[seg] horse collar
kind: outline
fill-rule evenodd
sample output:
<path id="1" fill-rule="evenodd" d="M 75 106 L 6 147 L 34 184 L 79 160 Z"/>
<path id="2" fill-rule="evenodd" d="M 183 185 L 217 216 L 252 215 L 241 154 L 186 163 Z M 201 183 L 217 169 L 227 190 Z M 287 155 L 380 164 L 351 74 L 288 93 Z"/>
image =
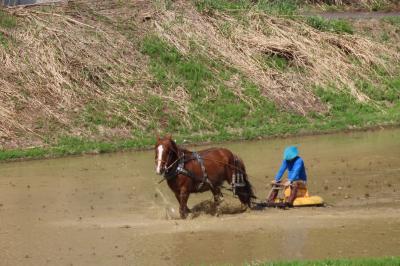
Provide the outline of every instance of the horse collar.
<path id="1" fill-rule="evenodd" d="M 208 176 L 205 168 L 204 161 L 203 157 L 198 153 L 193 151 L 192 156 L 185 160 L 185 156 L 184 152 L 180 157 L 178 153 L 179 162 L 177 166 L 178 167 L 172 167 L 165 172 L 164 176 L 166 180 L 171 180 L 176 177 L 180 174 L 185 175 L 191 178 L 195 181 L 199 178 L 194 174 L 194 173 L 189 170 L 185 169 L 185 162 L 188 161 L 195 159 L 200 165 L 202 172 L 202 179 L 200 183 L 197 188 L 199 191 L 203 187 L 205 183 L 209 183 L 210 186 L 213 187 L 212 183 L 208 180 Z"/>

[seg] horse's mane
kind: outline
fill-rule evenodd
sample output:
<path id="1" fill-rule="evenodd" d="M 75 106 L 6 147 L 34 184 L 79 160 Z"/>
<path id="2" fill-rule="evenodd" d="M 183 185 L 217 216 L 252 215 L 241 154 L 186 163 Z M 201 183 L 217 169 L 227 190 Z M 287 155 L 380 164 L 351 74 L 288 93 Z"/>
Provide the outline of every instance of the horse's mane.
<path id="1" fill-rule="evenodd" d="M 171 138 L 171 142 L 172 144 L 174 149 L 178 152 L 178 151 L 182 152 L 186 154 L 195 152 L 187 149 L 179 145 L 173 140 Z M 207 152 L 212 151 L 217 149 L 219 148 L 213 147 L 209 148 L 206 149 L 200 151 L 202 152 Z"/>
<path id="2" fill-rule="evenodd" d="M 186 154 L 187 153 L 191 153 L 193 152 L 179 145 L 173 140 L 171 138 L 171 143 L 174 150 L 178 153 L 178 152 L 182 152 Z"/>

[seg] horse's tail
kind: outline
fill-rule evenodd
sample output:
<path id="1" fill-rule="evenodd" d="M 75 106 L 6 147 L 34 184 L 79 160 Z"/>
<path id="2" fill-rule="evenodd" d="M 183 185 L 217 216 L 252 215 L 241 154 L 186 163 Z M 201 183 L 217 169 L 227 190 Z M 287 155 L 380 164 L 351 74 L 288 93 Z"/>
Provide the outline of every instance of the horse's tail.
<path id="1" fill-rule="evenodd" d="M 233 177 L 234 177 L 232 181 L 233 191 L 239 198 L 242 203 L 247 205 L 251 208 L 251 199 L 255 199 L 256 197 L 253 190 L 253 187 L 249 180 L 244 163 L 243 162 L 238 156 L 234 155 L 234 162 L 235 168 Z"/>

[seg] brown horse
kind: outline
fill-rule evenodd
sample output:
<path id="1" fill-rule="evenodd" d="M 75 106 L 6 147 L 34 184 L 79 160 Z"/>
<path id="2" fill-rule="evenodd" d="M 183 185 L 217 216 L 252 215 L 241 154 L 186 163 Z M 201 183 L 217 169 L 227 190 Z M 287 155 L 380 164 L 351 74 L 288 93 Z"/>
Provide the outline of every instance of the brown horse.
<path id="1" fill-rule="evenodd" d="M 190 193 L 196 193 L 210 190 L 213 194 L 215 204 L 219 204 L 221 193 L 221 186 L 225 180 L 232 185 L 233 193 L 238 196 L 241 203 L 251 207 L 251 199 L 255 197 L 242 160 L 227 149 L 221 148 L 213 148 L 200 151 L 194 152 L 178 147 L 176 143 L 171 139 L 171 136 L 167 136 L 161 139 L 158 136 L 155 147 L 155 155 L 156 173 L 165 177 L 170 188 L 174 193 L 180 205 L 180 215 L 182 219 L 186 218 L 189 211 L 187 203 Z"/>

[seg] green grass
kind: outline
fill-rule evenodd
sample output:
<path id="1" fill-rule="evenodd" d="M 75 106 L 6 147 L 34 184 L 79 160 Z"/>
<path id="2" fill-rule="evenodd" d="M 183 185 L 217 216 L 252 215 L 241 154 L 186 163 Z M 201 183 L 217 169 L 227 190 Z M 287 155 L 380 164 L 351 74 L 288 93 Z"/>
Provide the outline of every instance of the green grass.
<path id="1" fill-rule="evenodd" d="M 8 13 L 2 10 L 0 10 L 0 28 L 4 28 L 8 29 L 16 27 L 17 23 L 16 18 Z"/>
<path id="2" fill-rule="evenodd" d="M 267 68 L 273 68 L 283 72 L 284 71 L 288 69 L 289 67 L 290 62 L 284 57 L 276 54 L 271 54 L 273 55 L 264 55 L 263 57 L 263 61 L 262 61 Z"/>
<path id="3" fill-rule="evenodd" d="M 386 104 L 382 104 L 378 101 L 375 101 L 364 103 L 359 102 L 347 92 L 342 92 L 335 88 L 329 88 L 315 87 L 314 91 L 324 103 L 328 104 L 329 108 L 329 112 L 323 115 L 315 115 L 314 128 L 318 130 L 337 129 L 356 128 L 360 128 L 387 123 L 396 124 L 400 123 L 400 102 L 398 101 L 393 102 L 389 108 Z"/>
<path id="4" fill-rule="evenodd" d="M 199 61 L 192 58 L 185 58 L 173 47 L 168 45 L 156 36 L 149 36 L 143 42 L 141 51 L 152 59 L 151 64 L 151 70 L 156 79 L 164 86 L 167 87 L 183 84 L 190 92 L 192 96 L 197 97 L 205 96 L 203 92 L 197 88 L 204 86 L 203 84 L 212 79 L 212 74 L 208 68 Z"/>
<path id="5" fill-rule="evenodd" d="M 213 110 L 215 116 L 219 117 L 221 124 L 226 115 L 230 116 L 230 120 L 224 122 L 236 124 L 236 128 L 243 128 L 243 131 L 227 131 L 225 124 L 206 133 L 202 133 L 201 130 L 189 131 L 179 128 L 174 131 L 168 128 L 163 132 L 170 132 L 180 144 L 184 139 L 190 143 L 209 142 L 218 142 L 239 139 L 252 139 L 262 136 L 274 136 L 291 135 L 301 133 L 329 132 L 333 130 L 340 130 L 352 128 L 362 128 L 385 124 L 400 124 L 400 101 L 384 112 L 379 111 L 373 106 L 356 102 L 354 98 L 345 93 L 339 93 L 332 88 L 315 87 L 315 91 L 323 101 L 331 106 L 329 112 L 325 114 L 317 114 L 313 113 L 306 117 L 277 110 L 273 104 L 266 102 L 254 111 L 254 115 L 248 115 L 244 107 L 241 113 L 237 115 L 237 107 L 229 106 Z M 25 158 L 33 158 L 56 157 L 68 155 L 74 155 L 86 153 L 95 154 L 119 151 L 129 149 L 140 149 L 152 147 L 155 136 L 150 131 L 137 130 L 131 139 L 115 141 L 95 141 L 82 138 L 64 136 L 48 147 L 22 150 L 0 150 L 0 160 L 9 160 Z M 257 87 L 248 82 L 246 93 L 258 97 Z M 211 118 L 211 112 L 206 112 Z M 243 114 L 248 118 L 242 119 Z"/>
<path id="6" fill-rule="evenodd" d="M 270 125 L 271 117 L 284 120 L 287 116 L 286 112 L 279 111 L 274 104 L 262 96 L 257 86 L 250 82 L 240 73 L 219 62 L 211 61 L 193 52 L 190 56 L 183 56 L 173 47 L 156 37 L 150 36 L 144 40 L 141 51 L 150 57 L 151 71 L 157 83 L 166 93 L 173 88 L 180 87 L 185 88 L 191 99 L 189 104 L 190 122 L 189 126 L 178 119 L 179 115 L 172 113 L 162 113 L 170 122 L 164 130 L 171 132 L 179 132 L 183 134 L 190 134 L 190 132 L 212 131 L 221 136 L 225 135 L 229 138 L 231 129 L 250 128 L 260 128 L 260 125 Z M 251 103 L 242 100 L 225 84 L 234 76 L 239 77 L 238 86 L 242 88 L 243 98 L 252 99 Z M 274 66 L 283 68 L 284 62 L 280 63 L 279 58 L 274 58 Z M 245 130 L 243 134 L 247 136 L 253 135 Z M 299 121 L 303 119 L 299 115 Z"/>
<path id="7" fill-rule="evenodd" d="M 254 139 L 260 136 L 271 136 L 294 135 L 300 133 L 321 133 L 352 128 L 359 128 L 370 127 L 375 125 L 396 124 L 400 124 L 400 102 L 396 107 L 389 110 L 385 113 L 363 113 L 362 108 L 358 108 L 358 114 L 354 115 L 349 112 L 350 108 L 347 103 L 347 111 L 344 115 L 338 111 L 339 107 L 334 108 L 328 115 L 312 114 L 308 118 L 292 114 L 280 115 L 264 121 L 262 116 L 259 117 L 259 121 L 254 120 L 246 122 L 246 128 L 241 132 L 229 132 L 223 128 L 207 133 L 193 134 L 197 132 L 172 132 L 175 140 L 180 144 L 184 140 L 189 143 L 214 142 L 218 142 L 234 140 L 247 140 Z M 131 139 L 108 141 L 98 141 L 82 138 L 65 136 L 60 138 L 56 143 L 52 144 L 48 147 L 27 149 L 0 150 L 0 161 L 23 159 L 36 159 L 57 157 L 71 155 L 107 153 L 131 149 L 144 149 L 153 147 L 155 138 L 154 134 L 141 130 L 137 130 Z M 339 116 L 334 117 L 335 113 L 339 113 Z M 263 112 L 260 109 L 258 113 Z M 348 103 L 353 102 L 349 100 Z"/>
<path id="8" fill-rule="evenodd" d="M 4 34 L 0 32 L 0 46 L 3 46 L 4 48 L 8 48 L 9 44 L 9 42 L 5 35 Z"/>
<path id="9" fill-rule="evenodd" d="M 389 79 L 384 80 L 380 86 L 377 86 L 365 81 L 360 81 L 357 83 L 358 87 L 361 91 L 367 95 L 372 99 L 376 101 L 383 101 L 391 103 L 395 103 L 400 101 L 400 77 Z"/>
<path id="10" fill-rule="evenodd" d="M 290 16 L 294 15 L 297 11 L 299 6 L 299 1 L 295 0 L 261 0 L 257 1 L 245 0 L 192 0 L 197 9 L 201 12 L 211 13 L 215 10 L 220 11 L 234 12 L 252 10 L 263 12 L 270 14 L 277 15 Z"/>
<path id="11" fill-rule="evenodd" d="M 392 16 L 390 17 L 386 17 L 382 19 L 384 21 L 394 26 L 400 27 L 400 16 Z"/>
<path id="12" fill-rule="evenodd" d="M 311 2 L 313 1 L 295 0 L 260 0 L 256 1 L 250 0 L 192 0 L 197 9 L 201 12 L 211 13 L 215 11 L 232 12 L 236 12 L 254 10 L 268 13 L 269 14 L 284 16 L 292 16 L 302 11 L 313 10 L 336 11 L 347 10 L 352 8 L 358 10 L 360 9 L 370 11 L 390 10 L 391 8 L 395 6 L 397 0 L 392 1 L 388 0 L 360 1 L 346 1 L 350 3 L 339 4 L 335 4 L 334 1 L 318 1 L 318 6 Z"/>
<path id="13" fill-rule="evenodd" d="M 15 27 L 16 27 L 17 23 L 16 18 L 8 13 L 2 10 L 0 10 L 0 29 L 11 29 Z M 0 46 L 2 46 L 4 48 L 8 48 L 10 40 L 8 38 L 4 33 L 0 32 Z"/>
<path id="14" fill-rule="evenodd" d="M 316 87 L 315 91 L 321 100 L 331 106 L 330 111 L 330 115 L 335 116 L 344 115 L 348 115 L 350 114 L 355 115 L 368 113 L 372 113 L 377 110 L 370 105 L 371 104 L 365 103 L 357 102 L 355 98 L 347 92 L 342 92 L 336 88 L 332 88 L 328 87 L 329 88 Z"/>
<path id="15" fill-rule="evenodd" d="M 290 16 L 295 15 L 299 7 L 299 2 L 301 1 L 293 0 L 263 0 L 261 1 L 257 1 L 256 5 L 258 9 L 265 12 L 269 14 L 280 15 Z"/>
<path id="16" fill-rule="evenodd" d="M 157 81 L 157 85 L 163 87 L 166 92 L 171 88 L 179 86 L 186 88 L 192 99 L 189 105 L 191 124 L 189 128 L 176 119 L 176 114 L 171 114 L 172 123 L 164 130 L 188 135 L 192 132 L 212 131 L 214 135 L 224 138 L 253 138 L 260 135 L 294 134 L 303 130 L 314 131 L 346 128 L 350 126 L 360 127 L 372 125 L 384 121 L 386 113 L 396 109 L 399 95 L 398 79 L 388 80 L 380 83 L 379 87 L 373 88 L 360 84 L 365 87 L 366 94 L 379 104 L 371 102 L 361 104 L 352 96 L 335 88 L 316 88 L 315 92 L 321 100 L 330 106 L 329 112 L 322 115 L 310 115 L 305 117 L 279 109 L 271 102 L 260 94 L 260 89 L 237 71 L 217 62 L 209 62 L 193 53 L 189 56 L 183 56 L 174 48 L 156 37 L 150 37 L 145 40 L 141 50 L 151 58 L 152 72 Z M 239 88 L 243 88 L 244 95 L 253 100 L 253 105 L 249 105 L 240 99 L 224 84 L 225 80 L 229 81 L 233 75 L 240 76 Z M 270 56 L 265 59 L 267 67 L 273 67 L 281 71 L 287 71 L 289 62 L 285 59 L 278 56 Z M 207 90 L 211 85 L 214 89 L 215 97 Z M 390 110 L 381 102 L 388 102 L 392 104 Z M 387 119 L 397 121 L 399 116 L 394 115 Z M 243 129 L 233 134 L 234 129 Z"/>
<path id="17" fill-rule="evenodd" d="M 278 262 L 268 262 L 256 264 L 252 264 L 250 265 L 267 266 L 400 266 L 400 257 L 389 257 L 387 258 L 376 258 L 354 259 L 331 259 L 327 260 L 307 261 L 300 261 Z"/>
<path id="18" fill-rule="evenodd" d="M 316 1 L 301 1 L 302 3 L 301 7 L 304 9 L 313 10 L 317 12 L 330 12 L 351 11 L 355 12 L 364 11 L 387 11 L 396 10 L 396 2 L 398 5 L 398 0 L 384 0 L 362 1 L 341 1 L 325 0 L 323 1 L 317 1 L 318 5 L 315 5 Z"/>
<path id="19" fill-rule="evenodd" d="M 323 17 L 319 16 L 313 16 L 306 18 L 306 23 L 310 26 L 318 30 L 327 32 L 344 33 L 353 34 L 354 30 L 352 26 L 348 21 L 332 19 L 333 20 L 324 19 Z"/>
<path id="20" fill-rule="evenodd" d="M 90 103 L 86 105 L 83 111 L 80 116 L 80 120 L 84 123 L 82 124 L 90 127 L 95 126 L 102 125 L 106 126 L 110 128 L 115 128 L 119 126 L 128 125 L 130 121 L 128 121 L 121 116 L 114 115 L 108 113 L 108 104 L 105 102 L 93 102 L 95 103 Z M 122 107 L 121 105 L 121 109 L 123 109 Z"/>
<path id="21" fill-rule="evenodd" d="M 371 11 L 379 11 L 384 10 L 389 7 L 388 1 L 386 0 L 373 0 L 375 1 L 370 1 L 372 2 L 368 5 L 368 9 Z"/>
<path id="22" fill-rule="evenodd" d="M 86 154 L 95 154 L 106 153 L 130 149 L 143 149 L 152 146 L 154 139 L 150 137 L 139 139 L 134 139 L 110 142 L 100 141 L 94 141 L 83 138 L 65 136 L 60 138 L 57 143 L 49 147 L 45 147 L 26 149 L 4 150 L 0 150 L 0 160 L 32 159 L 57 157 L 71 155 Z"/>

